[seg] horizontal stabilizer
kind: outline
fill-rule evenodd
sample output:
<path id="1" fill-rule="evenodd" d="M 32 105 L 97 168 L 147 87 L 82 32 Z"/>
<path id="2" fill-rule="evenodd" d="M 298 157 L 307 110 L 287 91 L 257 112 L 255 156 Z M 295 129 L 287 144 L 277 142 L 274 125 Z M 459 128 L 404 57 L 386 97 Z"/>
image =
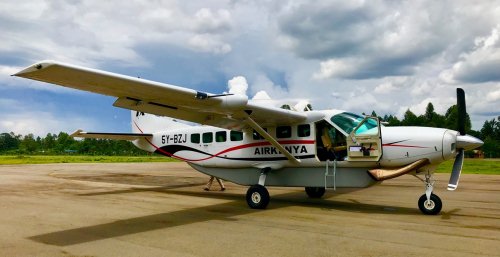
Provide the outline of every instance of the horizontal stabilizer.
<path id="1" fill-rule="evenodd" d="M 152 134 L 138 133 L 103 133 L 89 132 L 85 132 L 82 130 L 78 130 L 76 131 L 70 135 L 71 137 L 86 138 L 104 139 L 121 140 L 127 140 L 132 141 L 138 139 L 145 138 L 149 138 L 153 136 Z"/>

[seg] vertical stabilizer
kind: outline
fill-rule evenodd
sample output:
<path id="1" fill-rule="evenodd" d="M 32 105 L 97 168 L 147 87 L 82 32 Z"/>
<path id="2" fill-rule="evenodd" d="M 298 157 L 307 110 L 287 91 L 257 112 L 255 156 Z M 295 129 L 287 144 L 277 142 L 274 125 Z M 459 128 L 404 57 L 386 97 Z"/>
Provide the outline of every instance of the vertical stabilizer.
<path id="1" fill-rule="evenodd" d="M 131 121 L 132 131 L 135 133 L 153 133 L 161 131 L 165 131 L 182 128 L 189 127 L 191 126 L 186 124 L 178 121 L 172 118 L 167 117 L 157 116 L 152 114 L 142 113 L 144 112 L 131 111 Z"/>

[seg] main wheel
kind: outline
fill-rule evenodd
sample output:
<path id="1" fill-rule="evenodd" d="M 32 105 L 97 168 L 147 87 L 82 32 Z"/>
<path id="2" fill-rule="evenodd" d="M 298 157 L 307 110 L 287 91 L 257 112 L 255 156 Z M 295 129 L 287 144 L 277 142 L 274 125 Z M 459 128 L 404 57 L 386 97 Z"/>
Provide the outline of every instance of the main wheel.
<path id="1" fill-rule="evenodd" d="M 321 198 L 325 193 L 325 188 L 323 187 L 305 187 L 305 191 L 310 198 Z"/>
<path id="2" fill-rule="evenodd" d="M 437 195 L 433 194 L 431 194 L 429 201 L 424 193 L 419 199 L 418 203 L 419 209 L 420 209 L 422 213 L 429 215 L 434 215 L 438 214 L 441 210 L 442 208 L 442 204 L 441 200 Z"/>
<path id="3" fill-rule="evenodd" d="M 249 207 L 253 209 L 265 209 L 267 206 L 270 200 L 270 198 L 269 194 L 267 190 L 264 186 L 260 185 L 256 184 L 258 185 L 252 185 L 248 190 L 246 194 L 246 200 Z"/>

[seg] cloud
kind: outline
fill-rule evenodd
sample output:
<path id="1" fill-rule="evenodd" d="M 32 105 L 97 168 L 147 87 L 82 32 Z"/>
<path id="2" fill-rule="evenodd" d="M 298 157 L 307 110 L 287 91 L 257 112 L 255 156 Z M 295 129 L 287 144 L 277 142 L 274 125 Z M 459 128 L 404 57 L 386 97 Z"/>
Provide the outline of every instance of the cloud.
<path id="1" fill-rule="evenodd" d="M 238 77 L 233 77 L 232 79 L 228 81 L 228 89 L 230 94 L 245 95 L 247 95 L 246 92 L 248 88 L 248 84 L 245 77 L 241 76 L 236 76 Z"/>
<path id="2" fill-rule="evenodd" d="M 148 60 L 142 58 L 135 48 L 141 44 L 160 42 L 205 53 L 225 54 L 231 51 L 231 45 L 225 41 L 225 34 L 231 31 L 233 22 L 229 11 L 221 8 L 193 7 L 174 1 L 160 1 L 153 7 L 148 2 L 136 1 L 120 3 L 118 8 L 115 2 L 91 1 L 76 2 L 58 1 L 51 1 L 45 2 L 35 1 L 37 4 L 2 3 L 2 10 L 9 10 L 0 13 L 4 25 L 0 42 L 0 52 L 6 53 L 24 53 L 19 59 L 28 59 L 32 61 L 43 59 L 55 59 L 60 61 L 75 62 L 94 67 L 111 61 L 126 65 L 142 66 L 148 64 Z"/>
<path id="3" fill-rule="evenodd" d="M 486 98 L 487 101 L 494 102 L 500 102 L 500 87 L 498 87 L 496 91 L 492 91 L 487 93 Z"/>
<path id="4" fill-rule="evenodd" d="M 62 114 L 57 114 L 53 111 L 47 110 L 33 106 L 28 106 L 16 99 L 0 98 L 0 107 L 2 110 L 2 118 L 0 121 L 0 131 L 7 132 L 13 132 L 24 135 L 31 133 L 37 136 L 44 136 L 48 133 L 57 133 L 60 131 L 64 131 L 70 133 L 78 128 L 83 128 L 96 127 L 98 123 L 96 120 L 73 114 L 68 115 Z"/>
<path id="5" fill-rule="evenodd" d="M 193 25 L 196 31 L 204 33 L 213 32 L 225 32 L 230 30 L 232 26 L 232 22 L 231 15 L 229 11 L 225 9 L 220 9 L 215 12 L 210 9 L 206 8 L 202 8 L 197 11 L 194 15 L 195 20 Z"/>
<path id="6" fill-rule="evenodd" d="M 348 3 L 333 1 L 333 2 L 311 5 L 302 4 L 282 14 L 280 21 L 280 29 L 294 41 L 291 49 L 304 58 L 321 60 L 320 70 L 314 77 L 323 79 L 333 77 L 355 79 L 373 78 L 396 75 L 406 75 L 414 73 L 414 65 L 437 53 L 446 46 L 446 42 L 436 33 L 440 32 L 433 24 L 441 22 L 441 17 L 430 10 L 409 2 L 398 3 L 353 1 Z M 420 12 L 413 12 L 418 8 Z"/>
<path id="7" fill-rule="evenodd" d="M 227 79 L 237 76 L 243 76 L 247 82 L 246 94 L 264 98 L 262 91 L 274 99 L 273 104 L 287 103 L 292 106 L 301 99 L 309 99 L 314 109 L 339 108 L 354 112 L 371 112 L 396 114 L 400 109 L 421 108 L 430 98 L 437 107 L 454 103 L 456 86 L 466 89 L 469 112 L 476 128 L 492 115 L 499 105 L 498 92 L 498 35 L 500 20 L 497 1 L 468 1 L 464 0 L 422 1 L 324 1 L 311 3 L 305 0 L 283 1 L 231 1 L 227 0 L 191 1 L 165 0 L 155 2 L 135 1 L 120 2 L 91 0 L 87 1 L 27 1 L 20 2 L 4 1 L 0 3 L 0 20 L 3 26 L 0 35 L 0 89 L 3 97 L 30 99 L 29 104 L 54 115 L 55 119 L 71 116 L 58 110 L 67 109 L 69 95 L 76 105 L 67 113 L 87 111 L 86 115 L 104 124 L 110 117 L 99 111 L 89 111 L 81 106 L 95 105 L 95 99 L 82 92 L 82 98 L 75 96 L 76 91 L 60 87 L 9 76 L 13 71 L 43 59 L 52 59 L 150 79 L 213 93 L 228 91 Z M 128 125 L 114 123 L 105 129 L 128 131 Z M 41 109 L 46 103 L 54 104 L 53 109 Z M 26 113 L 23 109 L 11 113 Z"/>
<path id="8" fill-rule="evenodd" d="M 378 94 L 390 94 L 400 90 L 408 83 L 409 79 L 406 77 L 392 77 L 387 79 L 386 79 L 380 84 L 375 87 L 374 92 Z"/>
<path id="9" fill-rule="evenodd" d="M 188 41 L 189 46 L 194 50 L 196 51 L 203 52 L 207 52 L 217 54 L 225 54 L 231 51 L 231 46 L 221 41 L 216 37 L 206 34 L 196 34 L 198 35 L 193 35 Z"/>
<path id="10" fill-rule="evenodd" d="M 271 100 L 271 98 L 265 91 L 261 90 L 262 91 L 258 91 L 253 97 L 252 100 Z"/>
<path id="11" fill-rule="evenodd" d="M 445 70 L 441 73 L 440 77 L 445 81 L 451 83 L 461 82 L 472 83 L 480 83 L 492 81 L 500 81 L 500 23 L 494 28 L 493 28 L 488 36 L 484 37 L 476 37 L 474 44 L 474 48 L 470 51 L 461 54 L 460 61 L 456 62 L 451 69 Z"/>
<path id="12" fill-rule="evenodd" d="M 450 54 L 469 48 L 468 43 L 478 32 L 500 20 L 487 2 L 477 5 L 465 2 L 460 3 L 445 1 L 433 2 L 429 1 L 419 2 L 363 1 L 330 1 L 322 3 L 312 4 L 301 2 L 279 13 L 278 24 L 290 50 L 302 58 L 320 60 L 320 67 L 314 76 L 321 79 L 334 78 L 358 79 L 379 78 L 389 76 L 412 75 L 417 73 L 423 64 L 434 58 L 441 58 L 443 53 L 449 59 L 448 50 Z"/>

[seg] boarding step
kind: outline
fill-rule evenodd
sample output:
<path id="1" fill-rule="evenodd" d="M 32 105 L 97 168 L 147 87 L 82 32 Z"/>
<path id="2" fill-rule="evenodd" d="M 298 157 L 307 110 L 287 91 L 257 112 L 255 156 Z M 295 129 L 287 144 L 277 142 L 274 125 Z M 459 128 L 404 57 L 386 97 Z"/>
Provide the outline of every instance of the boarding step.
<path id="1" fill-rule="evenodd" d="M 333 178 L 333 189 L 336 190 L 336 166 L 337 162 L 336 160 L 332 161 L 327 160 L 326 162 L 325 179 L 325 183 L 324 185 L 325 189 L 328 189 L 328 178 Z M 331 164 L 331 168 L 330 166 Z"/>

